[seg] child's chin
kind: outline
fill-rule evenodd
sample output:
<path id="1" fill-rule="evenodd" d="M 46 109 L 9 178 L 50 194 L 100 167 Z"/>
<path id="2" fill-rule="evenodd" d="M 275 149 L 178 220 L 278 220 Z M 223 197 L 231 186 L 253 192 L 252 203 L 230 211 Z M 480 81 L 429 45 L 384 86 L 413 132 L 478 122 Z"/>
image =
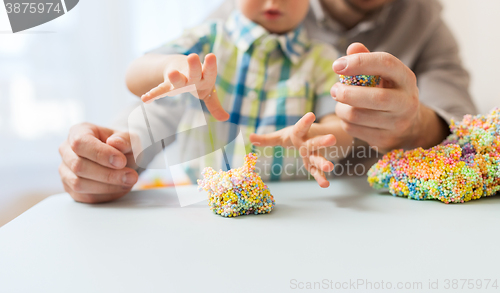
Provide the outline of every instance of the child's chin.
<path id="1" fill-rule="evenodd" d="M 267 30 L 267 31 L 273 34 L 283 34 L 287 33 L 292 30 L 292 29 L 285 27 L 279 24 L 275 21 L 269 21 L 269 23 L 262 26 Z"/>

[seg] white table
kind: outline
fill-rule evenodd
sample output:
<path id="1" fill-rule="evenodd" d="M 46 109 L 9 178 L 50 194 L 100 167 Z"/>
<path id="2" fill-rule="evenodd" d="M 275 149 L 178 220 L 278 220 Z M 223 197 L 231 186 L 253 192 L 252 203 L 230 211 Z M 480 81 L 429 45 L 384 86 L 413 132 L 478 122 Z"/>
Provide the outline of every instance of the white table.
<path id="1" fill-rule="evenodd" d="M 390 286 L 422 286 L 422 290 L 391 290 L 395 292 L 428 292 L 429 280 L 441 288 L 432 292 L 457 292 L 462 290 L 444 290 L 447 280 L 457 279 L 460 288 L 464 279 L 483 279 L 500 279 L 500 196 L 462 204 L 448 205 L 433 201 L 415 201 L 378 193 L 370 188 L 363 178 L 333 180 L 329 189 L 321 189 L 313 182 L 278 183 L 269 185 L 277 203 L 275 211 L 265 215 L 224 218 L 213 214 L 205 203 L 180 208 L 173 189 L 136 191 L 115 202 L 97 205 L 77 204 L 66 194 L 51 196 L 0 229 L 0 292 L 238 292 L 269 292 L 304 291 L 300 287 L 319 285 L 334 289 L 317 291 L 346 292 L 370 292 L 370 287 Z M 351 287 L 362 282 L 355 290 L 335 290 L 336 286 Z M 463 290 L 463 292 L 499 292 L 495 290 Z M 196 192 L 196 187 L 184 187 Z"/>

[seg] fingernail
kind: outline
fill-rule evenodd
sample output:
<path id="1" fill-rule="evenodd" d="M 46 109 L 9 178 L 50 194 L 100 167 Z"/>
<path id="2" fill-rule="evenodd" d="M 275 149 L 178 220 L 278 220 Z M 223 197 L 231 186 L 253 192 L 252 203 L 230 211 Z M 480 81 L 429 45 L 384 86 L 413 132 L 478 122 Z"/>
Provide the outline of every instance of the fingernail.
<path id="1" fill-rule="evenodd" d="M 336 99 L 337 91 L 337 87 L 334 85 L 331 89 L 331 95 L 334 100 L 338 100 Z"/>
<path id="2" fill-rule="evenodd" d="M 131 185 L 135 183 L 135 176 L 131 173 L 126 173 L 125 175 L 124 173 L 122 180 L 124 184 Z"/>
<path id="3" fill-rule="evenodd" d="M 344 58 L 339 58 L 341 59 L 337 59 L 333 64 L 333 69 L 335 72 L 344 70 L 347 66 L 347 60 Z"/>
<path id="4" fill-rule="evenodd" d="M 122 158 L 118 157 L 119 156 L 112 155 L 111 157 L 110 155 L 109 161 L 112 166 L 119 168 L 123 166 L 123 163 Z"/>

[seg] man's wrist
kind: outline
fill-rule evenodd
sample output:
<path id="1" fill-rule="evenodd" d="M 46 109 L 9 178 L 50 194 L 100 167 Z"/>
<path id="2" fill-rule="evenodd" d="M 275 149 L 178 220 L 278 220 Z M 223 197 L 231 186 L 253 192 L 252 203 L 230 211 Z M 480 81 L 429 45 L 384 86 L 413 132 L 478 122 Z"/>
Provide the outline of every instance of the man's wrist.
<path id="1" fill-rule="evenodd" d="M 434 111 L 430 108 L 420 103 L 420 109 L 419 113 L 420 117 L 417 125 L 419 128 L 416 135 L 412 148 L 420 147 L 425 148 L 430 148 L 437 145 L 443 141 L 449 133 L 448 124 Z"/>

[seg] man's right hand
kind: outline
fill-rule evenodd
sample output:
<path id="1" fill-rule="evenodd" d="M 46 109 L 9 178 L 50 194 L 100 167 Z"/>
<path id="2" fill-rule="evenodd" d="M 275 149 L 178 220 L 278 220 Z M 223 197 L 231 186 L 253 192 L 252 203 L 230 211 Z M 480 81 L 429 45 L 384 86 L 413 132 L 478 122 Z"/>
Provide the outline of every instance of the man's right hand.
<path id="1" fill-rule="evenodd" d="M 95 203 L 111 201 L 121 197 L 129 192 L 138 179 L 138 173 L 132 168 L 135 163 L 133 157 L 129 134 L 98 126 L 88 123 L 74 125 L 70 130 L 67 140 L 60 145 L 59 150 L 62 160 L 59 171 L 64 188 L 76 202 Z"/>

